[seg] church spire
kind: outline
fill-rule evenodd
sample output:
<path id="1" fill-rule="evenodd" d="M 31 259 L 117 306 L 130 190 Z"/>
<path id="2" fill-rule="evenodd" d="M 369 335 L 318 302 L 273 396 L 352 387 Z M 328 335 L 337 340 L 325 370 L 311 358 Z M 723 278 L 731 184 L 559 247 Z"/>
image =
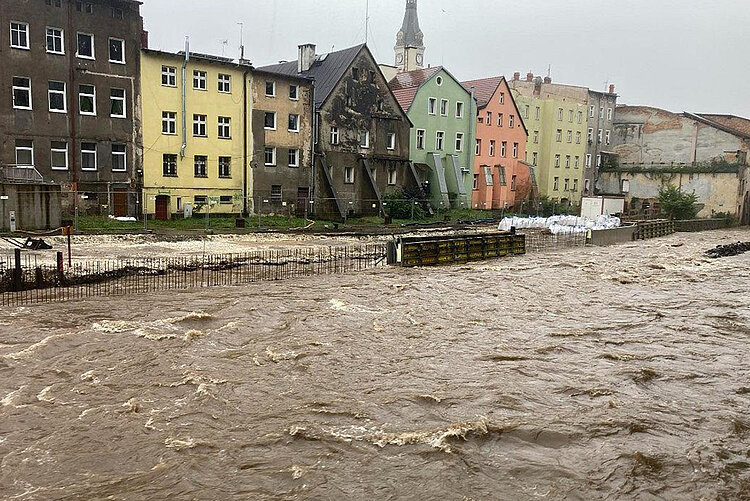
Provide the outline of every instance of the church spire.
<path id="1" fill-rule="evenodd" d="M 423 67 L 423 58 L 425 49 L 424 44 L 424 37 L 419 25 L 417 6 L 417 0 L 406 0 L 406 10 L 402 26 L 397 35 L 397 39 L 395 48 L 396 56 L 396 64 L 399 69 L 403 71 L 409 71 Z"/>

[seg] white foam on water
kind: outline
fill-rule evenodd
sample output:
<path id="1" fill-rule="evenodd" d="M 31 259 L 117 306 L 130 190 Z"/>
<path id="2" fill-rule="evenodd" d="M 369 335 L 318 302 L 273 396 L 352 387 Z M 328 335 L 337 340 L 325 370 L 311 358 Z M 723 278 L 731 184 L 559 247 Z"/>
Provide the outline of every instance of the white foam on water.
<path id="1" fill-rule="evenodd" d="M 295 360 L 301 355 L 293 351 L 279 352 L 275 352 L 269 347 L 267 347 L 265 352 L 269 359 L 275 363 L 283 361 L 291 360 Z"/>
<path id="2" fill-rule="evenodd" d="M 45 387 L 37 396 L 37 399 L 42 402 L 54 403 L 55 399 L 54 397 L 48 396 L 52 388 L 51 384 L 50 386 Z"/>
<path id="3" fill-rule="evenodd" d="M 25 389 L 27 385 L 24 385 L 15 390 L 9 393 L 2 399 L 0 399 L 0 403 L 4 406 L 14 405 L 15 401 L 15 397 Z"/>
<path id="4" fill-rule="evenodd" d="M 75 333 L 70 332 L 68 333 L 56 334 L 48 336 L 41 340 L 18 352 L 6 354 L 4 357 L 14 360 L 22 359 L 34 354 L 39 349 L 45 346 L 55 340 L 67 338 Z"/>

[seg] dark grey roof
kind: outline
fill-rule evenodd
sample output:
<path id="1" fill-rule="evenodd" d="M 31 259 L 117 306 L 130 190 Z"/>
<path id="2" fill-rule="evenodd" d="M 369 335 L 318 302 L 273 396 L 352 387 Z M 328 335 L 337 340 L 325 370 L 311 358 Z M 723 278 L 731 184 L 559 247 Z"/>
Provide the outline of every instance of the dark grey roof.
<path id="1" fill-rule="evenodd" d="M 365 46 L 364 43 L 347 49 L 317 56 L 309 71 L 298 73 L 298 61 L 294 61 L 261 67 L 257 69 L 265 72 L 293 76 L 299 76 L 313 79 L 315 83 L 315 101 L 316 109 L 320 109 L 350 66 Z"/>
<path id="2" fill-rule="evenodd" d="M 397 33 L 397 47 L 415 47 L 424 48 L 423 33 L 420 28 L 418 19 L 417 0 L 407 0 L 406 5 L 406 10 L 401 30 Z"/>

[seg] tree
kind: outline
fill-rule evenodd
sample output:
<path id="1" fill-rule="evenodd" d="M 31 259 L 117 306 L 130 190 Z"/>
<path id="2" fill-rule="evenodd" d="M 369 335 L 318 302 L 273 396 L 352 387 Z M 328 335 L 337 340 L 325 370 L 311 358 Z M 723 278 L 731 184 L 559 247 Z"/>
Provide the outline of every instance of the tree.
<path id="1" fill-rule="evenodd" d="M 675 219 L 679 220 L 696 218 L 698 211 L 696 204 L 699 198 L 693 193 L 683 192 L 680 188 L 673 186 L 668 186 L 660 189 L 659 194 L 659 201 L 662 214 L 670 219 Z"/>

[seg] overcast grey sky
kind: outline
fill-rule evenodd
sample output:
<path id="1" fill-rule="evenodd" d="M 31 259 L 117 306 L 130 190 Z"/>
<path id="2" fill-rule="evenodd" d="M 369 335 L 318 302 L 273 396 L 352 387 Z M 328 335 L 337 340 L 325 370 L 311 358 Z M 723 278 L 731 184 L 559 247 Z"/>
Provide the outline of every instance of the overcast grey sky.
<path id="1" fill-rule="evenodd" d="M 419 0 L 419 18 L 425 37 L 427 63 L 445 66 L 460 80 L 503 74 L 510 78 L 515 71 L 545 74 L 551 64 L 553 81 L 604 89 L 606 82 L 615 83 L 622 103 L 652 105 L 675 111 L 730 113 L 750 117 L 750 0 Z M 240 22 L 244 22 L 245 55 L 257 66 L 295 59 L 299 43 L 316 43 L 319 53 L 345 48 L 365 41 L 366 0 L 143 0 L 142 13 L 152 49 L 180 50 L 186 34 L 191 37 L 191 50 L 238 58 Z M 370 47 L 380 63 L 393 64 L 395 37 L 403 18 L 405 0 L 370 0 Z"/>

